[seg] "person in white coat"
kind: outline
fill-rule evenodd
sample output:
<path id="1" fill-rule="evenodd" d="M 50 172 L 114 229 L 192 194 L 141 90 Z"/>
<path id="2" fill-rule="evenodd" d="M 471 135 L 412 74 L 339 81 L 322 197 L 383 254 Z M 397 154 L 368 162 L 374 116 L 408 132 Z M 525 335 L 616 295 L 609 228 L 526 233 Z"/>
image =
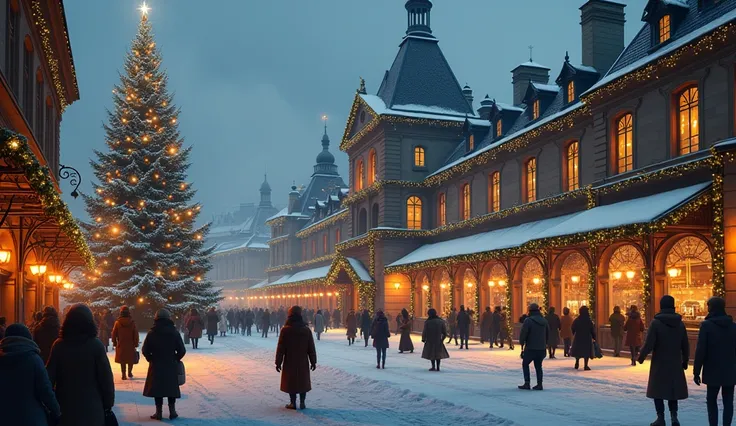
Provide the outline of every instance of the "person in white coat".
<path id="1" fill-rule="evenodd" d="M 320 335 L 324 332 L 325 328 L 325 319 L 323 315 L 322 314 L 321 310 L 318 310 L 314 318 L 314 331 L 317 337 L 317 340 L 320 340 Z"/>
<path id="2" fill-rule="evenodd" d="M 220 312 L 220 318 L 218 324 L 218 330 L 220 333 L 220 337 L 225 337 L 227 333 L 228 330 L 227 319 L 225 312 Z"/>

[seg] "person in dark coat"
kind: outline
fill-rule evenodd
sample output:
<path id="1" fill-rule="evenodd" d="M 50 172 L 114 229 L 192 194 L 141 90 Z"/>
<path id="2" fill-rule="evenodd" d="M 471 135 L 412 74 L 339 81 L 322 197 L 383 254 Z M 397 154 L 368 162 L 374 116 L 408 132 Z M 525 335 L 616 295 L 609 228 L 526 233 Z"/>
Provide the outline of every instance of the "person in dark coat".
<path id="1" fill-rule="evenodd" d="M 236 319 L 240 333 L 243 336 L 247 335 L 246 334 L 246 312 L 243 308 L 243 310 L 238 310 L 237 312 Z"/>
<path id="2" fill-rule="evenodd" d="M 361 335 L 364 339 L 365 343 L 364 347 L 368 347 L 368 342 L 370 335 L 372 321 L 368 310 L 364 309 L 360 319 L 360 329 Z"/>
<path id="3" fill-rule="evenodd" d="M 321 335 L 325 330 L 325 320 L 321 310 L 318 310 L 315 316 L 314 327 L 314 331 L 317 337 L 317 340 L 320 340 Z"/>
<path id="4" fill-rule="evenodd" d="M 702 373 L 702 383 L 707 384 L 707 411 L 710 426 L 718 426 L 718 406 L 717 402 L 719 391 L 722 395 L 723 409 L 723 425 L 731 425 L 733 416 L 734 387 L 736 383 L 736 326 L 730 316 L 726 314 L 725 299 L 714 297 L 708 300 L 708 314 L 700 327 L 694 361 L 693 371 L 695 384 L 700 386 Z"/>
<path id="5" fill-rule="evenodd" d="M 549 347 L 550 329 L 548 322 L 541 314 L 539 307 L 536 303 L 531 303 L 528 308 L 529 315 L 524 321 L 519 339 L 520 345 L 524 348 L 521 355 L 524 380 L 524 384 L 517 387 L 523 390 L 543 390 L 543 373 L 542 364 L 546 354 L 546 349 Z M 533 361 L 537 380 L 537 385 L 532 388 L 530 386 L 530 371 L 529 366 Z M 553 313 L 553 307 L 549 309 Z"/>
<path id="6" fill-rule="evenodd" d="M 322 313 L 324 321 L 324 332 L 327 333 L 329 329 L 331 324 L 330 320 L 331 318 L 331 314 L 328 308 L 322 310 Z M 283 308 L 281 308 L 279 313 L 283 312 Z"/>
<path id="7" fill-rule="evenodd" d="M 688 399 L 688 390 L 684 371 L 688 369 L 689 351 L 689 345 L 686 329 L 681 316 L 675 312 L 675 299 L 669 295 L 664 295 L 660 301 L 660 312 L 656 314 L 648 329 L 645 343 L 639 355 L 638 361 L 641 365 L 651 351 L 652 357 L 646 396 L 654 400 L 657 418 L 651 425 L 656 426 L 664 426 L 664 400 L 667 400 L 673 426 L 680 426 L 677 414 L 678 408 L 678 400 Z"/>
<path id="8" fill-rule="evenodd" d="M 463 349 L 463 345 L 467 351 L 468 348 L 468 341 L 470 329 L 470 325 L 471 319 L 468 313 L 465 309 L 464 305 L 461 305 L 459 313 L 457 315 L 457 330 L 460 336 L 460 349 Z"/>
<path id="9" fill-rule="evenodd" d="M 235 327 L 237 321 L 235 309 L 233 308 L 232 308 L 228 310 L 226 317 L 228 323 L 229 333 L 233 335 Z"/>
<path id="10" fill-rule="evenodd" d="M 206 326 L 208 339 L 212 345 L 217 334 L 218 323 L 219 321 L 219 317 L 216 311 L 215 307 L 210 307 L 206 315 L 206 320 L 207 324 Z"/>
<path id="11" fill-rule="evenodd" d="M 339 328 L 341 324 L 341 314 L 340 310 L 336 308 L 332 313 L 333 324 L 333 328 Z"/>
<path id="12" fill-rule="evenodd" d="M 457 337 L 457 313 L 455 307 L 453 306 L 450 311 L 447 321 L 449 329 L 448 342 L 447 340 L 448 345 L 454 337 L 456 347 L 458 344 Z"/>
<path id="13" fill-rule="evenodd" d="M 31 333 L 24 324 L 12 324 L 7 328 L 5 336 L 0 342 L 0 412 L 2 416 L 1 423 L 5 426 L 44 426 L 57 423 L 61 415 L 60 408 L 54 393 L 43 362 L 40 356 L 40 349 L 31 338 Z"/>
<path id="14" fill-rule="evenodd" d="M 255 318 L 255 314 L 252 310 L 248 309 L 245 314 L 245 318 L 246 334 L 248 336 L 252 336 L 252 329 L 254 322 Z"/>
<path id="15" fill-rule="evenodd" d="M 260 326 L 262 334 L 262 338 L 266 338 L 268 337 L 268 333 L 271 321 L 271 316 L 270 311 L 267 309 L 262 313 L 261 318 L 261 322 Z"/>
<path id="16" fill-rule="evenodd" d="M 193 349 L 198 349 L 198 341 L 202 336 L 204 327 L 204 323 L 199 314 L 196 308 L 192 308 L 189 314 L 186 326 L 189 333 L 188 334 L 192 343 Z"/>
<path id="17" fill-rule="evenodd" d="M 61 418 L 58 426 L 104 426 L 106 414 L 114 405 L 115 391 L 112 370 L 102 342 L 97 337 L 96 323 L 91 310 L 85 304 L 75 304 L 70 308 L 61 327 L 60 336 L 52 347 L 47 366 L 48 375 L 61 409 Z"/>
<path id="18" fill-rule="evenodd" d="M 402 353 L 406 350 L 413 354 L 414 348 L 411 338 L 412 322 L 406 309 L 402 309 L 401 314 L 398 318 L 401 318 L 401 324 L 399 328 L 401 333 L 400 341 L 399 346 L 399 352 Z"/>
<path id="19" fill-rule="evenodd" d="M 644 324 L 641 318 L 641 316 L 636 305 L 632 305 L 628 313 L 627 312 L 628 318 L 624 325 L 624 331 L 626 332 L 625 345 L 629 347 L 631 358 L 631 365 L 635 367 L 639 351 L 642 345 L 644 328 Z"/>
<path id="20" fill-rule="evenodd" d="M 31 333 L 32 334 L 35 327 L 39 324 L 42 319 L 43 313 L 40 311 L 32 313 L 32 320 L 31 322 L 27 324 L 27 327 Z"/>
<path id="21" fill-rule="evenodd" d="M 558 344 L 559 346 L 561 324 L 560 317 L 556 315 L 554 307 L 550 307 L 548 313 L 545 318 L 547 321 L 549 329 L 549 336 L 547 344 L 547 350 L 549 354 L 549 359 L 556 359 L 555 354 Z"/>
<path id="22" fill-rule="evenodd" d="M 484 312 L 481 314 L 480 323 L 480 343 L 483 344 L 487 341 L 491 341 L 491 331 L 492 313 L 490 307 L 486 307 Z"/>
<path id="23" fill-rule="evenodd" d="M 564 346 L 564 357 L 571 357 L 571 349 L 573 334 L 572 330 L 572 326 L 574 319 L 568 307 L 564 307 L 563 310 L 563 315 L 560 319 L 560 336 L 563 340 Z"/>
<path id="24" fill-rule="evenodd" d="M 449 354 L 446 349 L 444 344 L 444 340 L 447 336 L 448 332 L 446 322 L 442 319 L 438 317 L 435 309 L 428 309 L 428 319 L 425 321 L 422 336 L 422 342 L 425 344 L 422 352 L 422 358 L 431 361 L 431 367 L 429 371 L 440 371 L 440 366 L 441 360 L 449 358 Z"/>
<path id="25" fill-rule="evenodd" d="M 584 358 L 584 370 L 588 371 L 591 370 L 589 366 L 589 359 L 593 357 L 593 342 L 596 338 L 595 327 L 590 317 L 588 306 L 582 306 L 579 311 L 579 315 L 573 322 L 571 328 L 574 338 L 571 350 L 571 355 L 576 359 L 574 368 L 579 370 L 579 362 L 580 358 Z"/>
<path id="26" fill-rule="evenodd" d="M 276 371 L 281 373 L 281 380 L 280 391 L 290 394 L 290 402 L 285 408 L 296 410 L 296 395 L 300 397 L 300 409 L 306 409 L 305 402 L 306 393 L 311 390 L 310 370 L 315 371 L 317 364 L 316 350 L 314 340 L 307 323 L 302 318 L 300 306 L 293 306 L 288 311 L 288 317 L 279 337 L 275 361 Z"/>
<path id="27" fill-rule="evenodd" d="M 621 313 L 621 308 L 618 306 L 614 306 L 614 312 L 610 315 L 609 320 L 609 324 L 611 328 L 611 336 L 613 340 L 614 346 L 614 357 L 619 357 L 622 345 L 623 339 L 624 330 L 624 326 L 626 319 Z"/>
<path id="28" fill-rule="evenodd" d="M 37 344 L 40 350 L 40 355 L 44 365 L 47 361 L 53 344 L 59 336 L 59 332 L 61 327 L 57 311 L 53 306 L 46 306 L 43 311 L 41 321 L 37 324 L 32 333 L 34 342 Z"/>
<path id="29" fill-rule="evenodd" d="M 492 349 L 494 345 L 501 346 L 498 341 L 501 330 L 502 324 L 501 306 L 496 306 L 493 311 L 491 318 L 491 334 L 490 338 L 489 347 Z"/>
<path id="30" fill-rule="evenodd" d="M 357 318 L 355 312 L 351 309 L 348 314 L 346 320 L 347 333 L 346 333 L 349 344 L 350 345 L 354 344 L 357 333 Z"/>
<path id="31" fill-rule="evenodd" d="M 283 326 L 286 320 L 286 311 L 282 305 L 277 312 L 275 332 L 277 337 L 279 336 L 280 330 Z M 327 322 L 329 322 L 329 317 L 323 314 L 323 318 L 325 321 L 325 333 L 327 329 Z"/>
<path id="32" fill-rule="evenodd" d="M 127 377 L 133 378 L 132 372 L 137 356 L 137 348 L 139 344 L 139 333 L 135 322 L 131 317 L 129 308 L 126 305 L 120 308 L 120 315 L 117 321 L 115 321 L 112 331 L 112 339 L 113 345 L 116 349 L 115 358 L 115 362 L 121 365 L 122 379 L 127 381 Z M 126 378 L 126 365 L 128 374 Z"/>
<path id="33" fill-rule="evenodd" d="M 373 340 L 373 346 L 376 350 L 377 358 L 377 364 L 376 369 L 381 368 L 385 369 L 385 363 L 387 350 L 389 347 L 389 338 L 391 334 L 390 331 L 387 318 L 381 310 L 379 310 L 373 323 L 370 334 Z"/>
<path id="34" fill-rule="evenodd" d="M 178 417 L 175 406 L 177 398 L 181 397 L 179 385 L 179 363 L 186 353 L 185 346 L 171 319 L 171 315 L 166 309 L 160 309 L 155 315 L 154 324 L 147 334 L 142 347 L 142 354 L 149 363 L 146 380 L 142 396 L 154 397 L 156 412 L 150 417 L 155 420 L 162 420 L 163 397 L 167 397 L 169 409 L 169 418 L 173 420 Z"/>

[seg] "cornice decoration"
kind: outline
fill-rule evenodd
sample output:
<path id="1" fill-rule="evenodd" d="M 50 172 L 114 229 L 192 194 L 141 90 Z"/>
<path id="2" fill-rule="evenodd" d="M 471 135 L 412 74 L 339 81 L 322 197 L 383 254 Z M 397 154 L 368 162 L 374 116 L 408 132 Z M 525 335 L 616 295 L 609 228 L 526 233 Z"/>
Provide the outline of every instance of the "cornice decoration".
<path id="1" fill-rule="evenodd" d="M 343 220 L 347 218 L 349 213 L 348 210 L 344 210 L 313 224 L 307 227 L 300 231 L 295 234 L 297 238 L 304 238 L 323 230 L 333 225 L 338 222 Z"/>
<path id="2" fill-rule="evenodd" d="M 43 15 L 39 0 L 34 0 L 30 3 L 34 22 L 38 30 L 41 40 L 42 47 L 51 72 L 54 88 L 57 94 L 59 100 L 60 110 L 62 114 L 68 105 L 64 85 L 62 81 L 59 60 L 56 55 L 49 35 L 51 31 L 46 20 Z M 68 37 L 66 39 L 67 46 L 70 50 Z M 74 90 L 78 91 L 77 86 Z"/>
<path id="3" fill-rule="evenodd" d="M 292 264 L 288 264 L 280 265 L 274 267 L 270 267 L 265 270 L 267 273 L 284 271 L 294 269 L 296 269 L 332 260 L 335 256 L 335 253 L 330 254 L 308 260 Z"/>

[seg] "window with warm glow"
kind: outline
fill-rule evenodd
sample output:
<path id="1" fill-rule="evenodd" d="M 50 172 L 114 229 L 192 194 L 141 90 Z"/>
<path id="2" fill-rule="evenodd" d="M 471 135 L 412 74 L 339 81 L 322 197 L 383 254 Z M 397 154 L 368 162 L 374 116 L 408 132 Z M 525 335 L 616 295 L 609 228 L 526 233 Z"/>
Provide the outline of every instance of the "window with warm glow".
<path id="1" fill-rule="evenodd" d="M 670 15 L 664 15 L 659 21 L 659 43 L 662 43 L 670 39 L 671 35 L 671 20 Z"/>
<path id="2" fill-rule="evenodd" d="M 574 80 L 573 82 L 572 80 L 568 82 L 567 89 L 567 102 L 573 102 L 575 99 L 575 87 Z"/>
<path id="3" fill-rule="evenodd" d="M 699 113 L 698 109 L 699 103 L 699 93 L 697 87 L 691 87 L 683 91 L 679 97 L 678 108 L 679 131 L 678 136 L 678 147 L 680 155 L 698 151 L 699 147 L 699 122 L 698 124 Z"/>
<path id="4" fill-rule="evenodd" d="M 576 141 L 569 144 L 566 152 L 567 182 L 567 190 L 570 191 L 579 189 L 579 143 Z"/>
<path id="5" fill-rule="evenodd" d="M 470 219 L 471 213 L 471 188 L 469 183 L 467 183 L 462 186 L 461 197 L 462 197 L 461 204 L 461 219 L 466 220 Z"/>
<path id="6" fill-rule="evenodd" d="M 312 240 L 311 243 L 311 253 L 312 257 L 316 257 L 317 251 L 317 247 L 316 240 Z"/>
<path id="7" fill-rule="evenodd" d="M 500 210 L 500 172 L 493 172 L 489 177 L 489 189 L 488 193 L 489 201 L 489 212 L 496 212 Z"/>
<path id="8" fill-rule="evenodd" d="M 500 118 L 496 123 L 496 135 L 497 137 L 501 137 L 503 133 L 502 122 L 502 121 Z"/>
<path id="9" fill-rule="evenodd" d="M 470 133 L 468 141 L 469 151 L 475 150 L 474 149 L 474 135 Z"/>
<path id="10" fill-rule="evenodd" d="M 438 226 L 442 226 L 446 225 L 446 194 L 440 192 L 438 202 Z"/>
<path id="11" fill-rule="evenodd" d="M 534 120 L 540 117 L 540 102 L 539 100 L 535 100 L 533 103 L 532 118 Z"/>
<path id="12" fill-rule="evenodd" d="M 307 258 L 307 243 L 306 241 L 302 241 L 302 260 L 306 260 Z"/>
<path id="13" fill-rule="evenodd" d="M 412 196 L 407 199 L 407 229 L 422 229 L 422 203 L 419 197 L 416 196 Z"/>
<path id="14" fill-rule="evenodd" d="M 532 158 L 527 161 L 525 168 L 525 177 L 526 187 L 525 202 L 531 202 L 535 201 L 537 196 L 536 185 L 537 181 L 536 180 L 537 174 L 536 159 Z"/>
<path id="15" fill-rule="evenodd" d="M 368 168 L 368 185 L 372 185 L 376 180 L 376 151 L 372 148 L 369 153 Z"/>
<path id="16" fill-rule="evenodd" d="M 425 150 L 422 146 L 418 146 L 414 148 L 414 166 L 417 167 L 424 167 L 425 165 Z"/>
<path id="17" fill-rule="evenodd" d="M 341 242 L 341 231 L 338 227 L 335 232 L 335 244 L 337 244 Z"/>
<path id="18" fill-rule="evenodd" d="M 633 118 L 632 114 L 625 114 L 617 120 L 617 172 L 622 173 L 629 171 L 633 169 Z"/>
<path id="19" fill-rule="evenodd" d="M 323 247 L 323 254 L 327 254 L 329 250 L 328 242 L 328 238 L 327 234 L 324 234 L 323 237 L 322 241 Z"/>
<path id="20" fill-rule="evenodd" d="M 355 190 L 358 191 L 362 190 L 364 187 L 364 164 L 362 160 L 358 160 L 356 164 L 355 173 Z"/>

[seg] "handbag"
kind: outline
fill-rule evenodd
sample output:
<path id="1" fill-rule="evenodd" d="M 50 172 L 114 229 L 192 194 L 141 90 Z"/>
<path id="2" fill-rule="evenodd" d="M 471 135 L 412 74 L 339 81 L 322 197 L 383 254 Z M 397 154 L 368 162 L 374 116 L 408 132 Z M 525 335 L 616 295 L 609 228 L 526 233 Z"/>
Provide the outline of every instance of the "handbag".
<path id="1" fill-rule="evenodd" d="M 186 375 L 185 366 L 183 362 L 182 361 L 178 361 L 177 369 L 178 377 L 178 383 L 180 387 L 186 383 Z"/>
<path id="2" fill-rule="evenodd" d="M 594 341 L 593 344 L 594 357 L 599 359 L 603 357 L 603 355 L 600 346 L 597 341 Z"/>
<path id="3" fill-rule="evenodd" d="M 105 426 L 119 426 L 118 420 L 117 419 L 114 413 L 111 409 L 109 409 L 105 411 L 105 419 L 104 417 L 105 422 Z"/>
<path id="4" fill-rule="evenodd" d="M 140 360 L 140 352 L 136 349 L 134 357 L 134 363 L 132 364 L 139 364 Z"/>

